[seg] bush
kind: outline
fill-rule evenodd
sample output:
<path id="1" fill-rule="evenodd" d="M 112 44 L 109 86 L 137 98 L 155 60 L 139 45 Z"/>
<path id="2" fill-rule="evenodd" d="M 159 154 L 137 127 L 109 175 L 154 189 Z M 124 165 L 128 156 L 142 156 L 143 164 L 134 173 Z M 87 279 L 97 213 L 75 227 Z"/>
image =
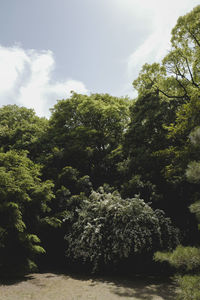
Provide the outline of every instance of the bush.
<path id="1" fill-rule="evenodd" d="M 168 249 L 172 248 L 178 241 L 178 232 L 171 224 L 170 220 L 164 217 L 164 213 L 160 211 L 154 212 L 151 207 L 138 197 L 131 199 L 122 199 L 118 192 L 106 193 L 102 188 L 97 192 L 93 191 L 90 196 L 83 201 L 81 207 L 77 210 L 78 216 L 72 227 L 71 231 L 64 237 L 67 242 L 67 247 L 66 256 L 75 260 L 80 260 L 85 263 L 91 263 L 93 272 L 105 265 L 112 263 L 117 264 L 121 259 L 128 258 L 134 254 L 147 253 L 151 252 L 157 249 L 163 249 L 163 245 L 167 244 Z M 165 233 L 165 237 L 166 241 L 163 241 L 163 235 L 162 228 L 168 228 Z"/>
<path id="2" fill-rule="evenodd" d="M 177 299 L 180 300 L 199 300 L 200 298 L 200 275 L 187 275 L 183 276 L 176 276 L 176 281 L 178 284 L 180 289 L 178 291 L 178 295 Z"/>
<path id="3" fill-rule="evenodd" d="M 160 252 L 155 253 L 154 258 L 157 261 L 162 261 L 160 262 L 166 261 L 172 266 L 184 272 L 193 271 L 200 269 L 200 249 L 195 247 L 184 247 L 180 245 L 172 252 L 168 252 L 164 253 Z"/>
<path id="4" fill-rule="evenodd" d="M 154 258 L 156 261 L 167 262 L 178 270 L 180 274 L 174 277 L 175 282 L 177 283 L 179 287 L 178 291 L 178 295 L 177 299 L 182 300 L 200 300 L 200 276 L 198 273 L 200 270 L 200 250 L 199 248 L 187 246 L 187 247 L 182 246 L 178 246 L 173 252 L 168 252 L 164 253 L 160 252 L 155 253 Z"/>

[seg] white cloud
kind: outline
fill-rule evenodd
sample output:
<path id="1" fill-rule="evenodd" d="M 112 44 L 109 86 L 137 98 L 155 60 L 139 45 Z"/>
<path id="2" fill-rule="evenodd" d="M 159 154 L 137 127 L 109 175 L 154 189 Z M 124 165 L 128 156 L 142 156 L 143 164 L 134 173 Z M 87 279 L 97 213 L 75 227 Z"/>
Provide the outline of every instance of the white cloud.
<path id="1" fill-rule="evenodd" d="M 65 98 L 69 97 L 72 90 L 82 94 L 89 93 L 83 83 L 79 81 L 68 79 L 61 81 L 52 81 L 52 72 L 55 67 L 55 62 L 52 51 L 25 50 L 19 47 L 10 47 L 8 48 L 0 46 L 0 51 L 0 101 L 1 105 L 12 104 L 14 103 L 20 105 L 30 108 L 34 108 L 38 116 L 49 116 L 49 108 L 55 104 L 57 99 Z"/>
<path id="2" fill-rule="evenodd" d="M 141 68 L 144 63 L 160 62 L 170 48 L 171 30 L 175 25 L 178 17 L 187 13 L 192 10 L 195 6 L 199 4 L 199 0 L 170 0 L 166 1 L 162 0 L 116 0 L 118 5 L 127 13 L 127 17 L 131 18 L 130 17 L 132 12 L 132 18 L 136 15 L 139 16 L 140 20 L 137 19 L 137 26 L 143 26 L 143 22 L 146 22 L 146 27 L 150 29 L 149 34 L 143 42 L 138 48 L 134 49 L 127 59 L 127 67 L 128 77 L 132 80 L 136 78 Z"/>
<path id="3" fill-rule="evenodd" d="M 129 28 L 123 31 L 124 35 L 128 34 L 130 41 L 131 39 L 132 49 L 128 56 L 123 59 L 123 63 L 125 72 L 126 83 L 119 87 L 118 94 L 123 95 L 128 95 L 131 97 L 137 97 L 137 92 L 133 90 L 132 84 L 133 80 L 137 78 L 142 66 L 146 63 L 160 62 L 170 49 L 171 30 L 176 24 L 178 17 L 184 15 L 192 10 L 197 5 L 199 5 L 199 0 L 150 0 L 109 0 L 111 1 L 102 0 L 106 8 L 108 7 L 110 15 L 112 15 L 112 19 L 123 28 Z M 130 43 L 126 47 L 130 49 Z"/>

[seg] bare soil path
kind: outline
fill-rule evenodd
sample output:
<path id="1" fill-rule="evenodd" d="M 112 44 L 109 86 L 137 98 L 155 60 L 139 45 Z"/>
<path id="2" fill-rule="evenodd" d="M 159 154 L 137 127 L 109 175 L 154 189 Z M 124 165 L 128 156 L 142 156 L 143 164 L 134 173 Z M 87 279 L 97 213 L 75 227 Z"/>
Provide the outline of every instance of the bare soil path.
<path id="1" fill-rule="evenodd" d="M 37 273 L 28 275 L 22 281 L 2 282 L 0 285 L 0 300 L 122 300 L 126 299 L 131 300 L 175 300 L 175 287 L 170 281 L 159 278 L 148 277 L 144 278 L 135 277 L 130 279 L 107 277 L 95 278 L 84 276 L 82 277 L 52 273 Z"/>

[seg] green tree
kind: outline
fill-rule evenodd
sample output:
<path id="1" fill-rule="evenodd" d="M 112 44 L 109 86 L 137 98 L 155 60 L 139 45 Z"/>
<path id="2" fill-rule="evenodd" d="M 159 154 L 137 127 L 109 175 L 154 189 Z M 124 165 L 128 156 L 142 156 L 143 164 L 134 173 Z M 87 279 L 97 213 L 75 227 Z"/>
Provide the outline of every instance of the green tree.
<path id="1" fill-rule="evenodd" d="M 146 64 L 143 67 L 137 79 L 133 83 L 134 87 L 138 90 L 139 94 L 143 94 L 152 91 L 159 93 L 169 99 L 176 99 L 177 101 L 188 102 L 195 93 L 199 93 L 200 89 L 199 65 L 200 51 L 200 35 L 199 31 L 200 21 L 200 6 L 197 6 L 190 12 L 178 19 L 176 26 L 172 29 L 171 45 L 171 49 L 168 54 L 163 58 L 162 64 L 154 63 L 152 65 Z"/>
<path id="2" fill-rule="evenodd" d="M 169 142 L 166 137 L 167 133 L 167 129 L 163 126 L 169 125 L 175 118 L 175 113 L 173 104 L 160 97 L 155 93 L 153 94 L 148 94 L 144 96 L 140 96 L 132 105 L 130 111 L 130 121 L 128 129 L 125 135 L 124 149 L 126 153 L 126 155 L 130 156 L 132 168 L 132 170 L 135 174 L 139 174 L 148 179 L 152 179 L 157 171 L 159 167 L 156 162 L 156 158 L 154 155 L 155 152 L 159 150 L 167 148 Z"/>
<path id="3" fill-rule="evenodd" d="M 200 6 L 197 6 L 190 12 L 184 16 L 179 18 L 176 25 L 172 30 L 171 49 L 168 54 L 164 58 L 161 64 L 155 63 L 151 65 L 147 64 L 144 65 L 138 77 L 133 83 L 134 87 L 139 91 L 139 98 L 146 97 L 151 93 L 157 94 L 166 104 L 166 113 L 163 109 L 163 114 L 174 116 L 168 122 L 164 121 L 161 127 L 163 127 L 162 132 L 166 134 L 164 138 L 165 148 L 160 142 L 160 150 L 158 140 L 158 147 L 155 152 L 151 152 L 157 164 L 152 169 L 156 168 L 158 176 L 163 179 L 163 183 L 159 185 L 162 195 L 164 195 L 164 202 L 166 205 L 162 207 L 168 212 L 168 214 L 178 221 L 179 225 L 184 224 L 189 228 L 194 226 L 194 221 L 187 211 L 188 204 L 192 202 L 193 195 L 197 192 L 195 187 L 187 181 L 185 174 L 185 170 L 188 164 L 191 160 L 195 160 L 197 152 L 191 144 L 189 138 L 189 134 L 194 128 L 200 124 L 199 114 L 200 110 L 199 103 L 199 89 L 200 85 L 199 78 L 199 73 L 200 35 L 199 31 L 200 19 Z M 181 208 L 180 217 L 177 218 L 175 211 Z M 149 163 L 146 158 L 147 166 Z"/>
<path id="4" fill-rule="evenodd" d="M 183 274 L 178 276 L 177 275 L 176 279 L 180 287 L 178 299 L 192 300 L 193 299 L 198 300 L 200 297 L 200 248 L 196 247 L 186 246 L 188 247 L 179 246 L 172 252 L 163 253 L 157 252 L 155 255 L 155 260 L 160 262 L 166 261 L 180 272 Z M 199 185 L 200 179 L 200 161 L 191 161 L 186 170 L 186 176 L 189 181 Z M 196 201 L 189 207 L 190 211 L 196 215 L 198 221 L 200 222 L 200 202 L 199 200 L 200 194 L 196 193 L 193 201 Z M 196 145 L 199 154 L 200 138 L 200 129 L 198 126 L 190 135 L 190 139 L 192 143 Z M 199 242 L 195 244 L 199 245 Z"/>
<path id="5" fill-rule="evenodd" d="M 48 127 L 48 121 L 44 118 L 40 118 L 36 116 L 34 110 L 25 108 L 26 107 L 20 107 L 16 105 L 7 105 L 0 108 L 0 140 L 1 150 L 4 152 L 11 150 L 26 150 L 29 152 L 29 156 L 34 159 L 39 156 L 41 152 L 42 144 L 40 140 L 46 131 Z"/>
<path id="6" fill-rule="evenodd" d="M 131 197 L 135 194 L 140 194 L 143 199 L 147 202 L 151 201 L 154 208 L 164 209 L 169 216 L 173 216 L 172 212 L 176 212 L 175 207 L 176 199 L 172 202 L 169 203 L 168 196 L 170 199 L 174 192 L 166 181 L 163 171 L 168 162 L 167 158 L 159 153 L 167 148 L 168 148 L 170 142 L 167 137 L 168 131 L 166 127 L 170 125 L 176 118 L 176 104 L 172 101 L 169 102 L 165 97 L 161 96 L 154 92 L 149 94 L 140 95 L 132 105 L 130 109 L 130 122 L 125 135 L 123 146 L 125 161 L 119 164 L 119 169 L 122 175 L 121 180 L 122 185 L 121 188 L 122 195 L 126 197 Z"/>
<path id="7" fill-rule="evenodd" d="M 118 98 L 108 95 L 94 94 L 90 96 L 73 93 L 69 99 L 59 101 L 52 110 L 52 115 L 50 119 L 50 125 L 49 138 L 50 144 L 49 154 L 47 157 L 47 162 L 49 170 L 60 169 L 66 166 L 70 166 L 78 170 L 83 177 L 86 174 L 90 176 L 93 184 L 97 186 L 106 182 L 114 181 L 116 172 L 116 161 L 118 161 L 121 154 L 120 147 L 129 118 L 129 101 L 124 98 Z"/>
<path id="8" fill-rule="evenodd" d="M 46 252 L 40 244 L 40 239 L 38 235 L 39 229 L 42 223 L 50 222 L 51 221 L 48 217 L 49 207 L 49 203 L 53 197 L 52 189 L 53 185 L 50 181 L 42 182 L 40 178 L 40 167 L 32 162 L 27 156 L 25 152 L 18 153 L 13 150 L 11 150 L 5 153 L 0 153 L 0 266 L 1 274 L 3 275 L 8 272 L 21 272 L 33 270 L 36 266 L 35 259 L 38 254 Z"/>

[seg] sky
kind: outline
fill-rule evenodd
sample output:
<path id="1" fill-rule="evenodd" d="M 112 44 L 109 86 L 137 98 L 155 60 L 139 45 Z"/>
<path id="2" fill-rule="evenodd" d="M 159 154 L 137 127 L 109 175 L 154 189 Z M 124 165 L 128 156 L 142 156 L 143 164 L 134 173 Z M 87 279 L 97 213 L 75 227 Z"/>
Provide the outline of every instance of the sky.
<path id="1" fill-rule="evenodd" d="M 170 48 L 171 29 L 175 26 L 178 17 L 184 15 L 200 4 L 198 0 L 67 0 L 0 0 L 0 107 L 9 104 L 15 104 L 29 108 L 33 108 L 38 116 L 44 116 L 48 118 L 50 114 L 49 109 L 53 107 L 58 100 L 70 97 L 72 91 L 83 94 L 100 93 L 108 93 L 114 96 L 127 96 L 133 98 L 136 94 L 131 83 L 136 79 L 143 64 L 161 61 Z"/>

